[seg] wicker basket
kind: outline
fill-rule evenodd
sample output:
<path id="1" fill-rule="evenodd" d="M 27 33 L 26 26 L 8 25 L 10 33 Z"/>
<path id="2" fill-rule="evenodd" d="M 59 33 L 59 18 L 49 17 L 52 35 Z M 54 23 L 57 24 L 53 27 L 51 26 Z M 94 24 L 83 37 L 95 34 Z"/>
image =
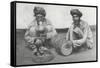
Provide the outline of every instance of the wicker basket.
<path id="1" fill-rule="evenodd" d="M 38 63 L 42 63 L 49 62 L 55 58 L 53 54 L 50 52 L 52 51 L 46 50 L 44 55 L 42 56 L 38 56 L 34 55 L 34 54 L 33 52 L 33 57 L 32 58 L 33 62 Z"/>
<path id="2" fill-rule="evenodd" d="M 73 49 L 72 44 L 72 42 L 71 41 L 67 41 L 65 38 L 65 36 L 60 35 L 56 36 L 56 37 L 52 39 L 52 42 L 55 44 L 53 45 L 56 50 L 58 54 L 66 56 L 71 54 Z"/>

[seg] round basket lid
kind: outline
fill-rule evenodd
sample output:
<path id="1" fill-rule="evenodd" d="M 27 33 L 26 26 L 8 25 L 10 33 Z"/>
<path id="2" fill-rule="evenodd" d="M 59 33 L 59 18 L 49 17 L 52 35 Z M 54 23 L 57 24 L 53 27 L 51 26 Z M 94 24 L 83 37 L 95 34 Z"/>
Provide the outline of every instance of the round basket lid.
<path id="1" fill-rule="evenodd" d="M 34 54 L 33 55 L 32 60 L 33 58 L 33 62 L 38 63 L 43 63 L 48 62 L 54 59 L 54 55 L 48 50 L 45 50 L 45 52 L 42 56 L 38 56 Z"/>
<path id="2" fill-rule="evenodd" d="M 61 47 L 61 53 L 66 56 L 71 54 L 72 52 L 72 48 L 73 50 L 72 46 L 72 42 L 68 42 L 64 43 Z"/>

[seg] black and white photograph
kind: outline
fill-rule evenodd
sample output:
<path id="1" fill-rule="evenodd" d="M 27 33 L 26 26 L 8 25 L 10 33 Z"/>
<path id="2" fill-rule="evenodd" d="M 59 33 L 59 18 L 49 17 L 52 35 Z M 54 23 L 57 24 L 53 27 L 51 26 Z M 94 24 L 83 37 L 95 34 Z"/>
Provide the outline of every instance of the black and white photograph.
<path id="1" fill-rule="evenodd" d="M 15 43 L 16 49 L 15 47 L 16 53 L 16 65 L 37 65 L 48 64 L 65 63 L 82 62 L 97 61 L 97 21 L 97 6 L 88 6 L 70 5 L 51 4 L 35 3 L 23 3 L 17 2 L 15 8 L 16 6 L 16 23 L 13 24 L 16 24 L 16 45 Z"/>

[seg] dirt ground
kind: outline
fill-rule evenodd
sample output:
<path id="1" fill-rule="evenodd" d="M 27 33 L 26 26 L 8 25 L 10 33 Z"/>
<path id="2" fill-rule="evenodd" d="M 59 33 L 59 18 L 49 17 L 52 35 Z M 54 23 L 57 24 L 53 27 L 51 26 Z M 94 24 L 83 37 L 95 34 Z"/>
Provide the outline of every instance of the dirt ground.
<path id="1" fill-rule="evenodd" d="M 67 56 L 62 56 L 57 53 L 56 53 L 54 49 L 52 49 L 52 51 L 54 54 L 55 58 L 49 62 L 45 62 L 48 63 L 55 63 L 68 62 L 72 62 L 87 61 L 95 61 L 96 59 L 96 33 L 97 32 L 93 31 L 94 43 L 95 44 L 93 48 L 89 50 L 85 49 L 80 49 L 79 51 L 75 52 L 74 51 L 71 55 Z M 16 52 L 17 56 L 16 60 L 17 58 L 17 65 L 27 65 L 32 64 L 36 64 L 38 63 L 34 63 L 32 60 L 32 52 L 25 47 L 26 45 L 25 44 L 24 37 L 24 33 L 19 32 L 21 33 L 19 33 L 18 31 L 16 35 L 18 36 L 16 36 L 17 40 L 16 39 L 17 45 L 16 43 L 17 49 L 16 48 L 17 52 L 16 50 L 17 54 Z M 65 33 L 61 33 L 63 34 L 59 34 L 60 37 L 65 36 Z"/>

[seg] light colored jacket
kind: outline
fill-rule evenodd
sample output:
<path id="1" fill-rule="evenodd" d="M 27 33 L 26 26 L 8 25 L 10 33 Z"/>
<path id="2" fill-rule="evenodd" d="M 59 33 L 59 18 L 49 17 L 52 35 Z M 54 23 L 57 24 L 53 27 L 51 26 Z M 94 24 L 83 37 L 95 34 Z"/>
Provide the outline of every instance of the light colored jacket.
<path id="1" fill-rule="evenodd" d="M 92 45 L 93 45 L 93 37 L 92 32 L 89 25 L 88 24 L 88 23 L 82 20 L 81 19 L 79 27 L 77 26 L 76 25 L 76 29 L 74 23 L 72 23 L 72 24 L 68 31 L 66 35 L 66 40 L 74 40 L 74 33 L 75 33 L 79 36 L 82 38 L 77 40 L 80 40 L 82 45 L 83 43 L 87 42 Z"/>
<path id="2" fill-rule="evenodd" d="M 41 26 L 45 27 L 47 33 L 45 34 L 47 34 L 47 38 L 50 39 L 57 34 L 57 33 L 54 27 L 49 20 L 46 19 L 39 27 L 36 20 L 33 20 L 31 24 L 29 26 L 25 34 L 25 39 L 27 42 L 31 42 L 35 40 L 37 38 L 35 37 L 39 37 L 37 35 L 37 31 Z"/>

